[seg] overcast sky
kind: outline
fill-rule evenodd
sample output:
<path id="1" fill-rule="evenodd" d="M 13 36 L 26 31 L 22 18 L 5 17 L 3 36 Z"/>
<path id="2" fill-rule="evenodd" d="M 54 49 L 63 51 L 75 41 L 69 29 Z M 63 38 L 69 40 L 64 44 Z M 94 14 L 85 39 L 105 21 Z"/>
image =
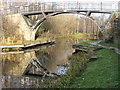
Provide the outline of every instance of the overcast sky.
<path id="1" fill-rule="evenodd" d="M 14 2 L 18 2 L 29 1 L 34 2 L 35 1 L 48 2 L 63 2 L 72 1 L 75 2 L 73 1 L 86 2 L 102 2 L 100 1 L 105 2 L 111 2 L 111 1 L 115 2 L 119 2 L 120 0 L 0 0 L 0 2 L 3 1 Z"/>
<path id="2" fill-rule="evenodd" d="M 109 1 L 107 2 L 116 1 L 120 1 L 120 0 L 40 0 L 46 2 L 51 2 L 56 1 L 54 2 L 58 2 L 62 1 L 60 2 L 67 1 L 74 1 L 87 2 L 92 2 L 105 1 Z"/>

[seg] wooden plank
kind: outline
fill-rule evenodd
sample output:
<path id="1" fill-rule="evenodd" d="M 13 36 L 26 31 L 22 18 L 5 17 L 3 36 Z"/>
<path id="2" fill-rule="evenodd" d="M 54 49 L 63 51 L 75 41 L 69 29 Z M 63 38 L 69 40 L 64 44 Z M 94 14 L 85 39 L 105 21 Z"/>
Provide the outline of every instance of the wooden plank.
<path id="1" fill-rule="evenodd" d="M 0 49 L 7 48 L 28 48 L 36 45 L 40 45 L 50 43 L 55 42 L 55 40 L 50 40 L 46 41 L 36 42 L 32 43 L 23 45 L 2 45 L 1 44 Z"/>

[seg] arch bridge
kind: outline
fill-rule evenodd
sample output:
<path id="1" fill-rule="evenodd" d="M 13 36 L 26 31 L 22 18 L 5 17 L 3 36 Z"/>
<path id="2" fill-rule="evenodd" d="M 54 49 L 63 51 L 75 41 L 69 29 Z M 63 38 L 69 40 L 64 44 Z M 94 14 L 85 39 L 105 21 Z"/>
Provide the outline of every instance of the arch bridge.
<path id="1" fill-rule="evenodd" d="M 36 29 L 37 31 L 43 21 L 50 17 L 50 16 L 54 16 L 60 14 L 65 14 L 68 13 L 66 14 L 70 13 L 75 14 L 79 14 L 84 15 L 90 18 L 94 21 L 95 20 L 91 17 L 89 16 L 93 13 L 101 13 L 108 14 L 112 14 L 112 12 L 104 11 L 97 11 L 83 10 L 63 10 L 59 11 L 49 11 L 41 12 L 37 12 L 23 13 L 22 14 L 25 19 L 27 24 L 32 32 L 34 30 Z M 34 15 L 40 15 L 38 14 L 43 14 L 44 17 L 36 21 L 37 22 L 33 25 L 31 27 L 28 23 L 30 19 L 29 18 L 29 16 Z M 103 30 L 103 27 L 102 29 L 100 25 L 97 26 L 101 29 L 99 30 Z M 27 18 L 28 20 L 26 20 Z"/>
<path id="2" fill-rule="evenodd" d="M 76 14 L 80 15 L 78 14 L 86 16 L 92 20 L 94 23 L 95 21 L 95 25 L 96 23 L 98 27 L 101 31 L 104 30 L 104 29 L 106 25 L 109 21 L 112 15 L 112 12 L 110 11 L 103 11 L 89 10 L 59 10 L 55 11 L 53 10 L 49 10 L 51 11 L 46 11 L 42 12 L 44 11 L 36 12 L 32 12 L 22 13 L 22 15 L 27 24 L 27 26 L 28 26 L 30 31 L 35 33 L 33 35 L 32 33 L 31 39 L 34 40 L 35 38 L 35 34 L 40 27 L 42 23 L 43 22 L 48 18 L 52 16 L 55 16 L 61 14 Z M 96 21 L 98 20 L 93 19 L 95 18 L 91 16 L 92 13 L 107 14 L 109 14 L 109 20 L 106 21 L 104 26 L 102 26 Z M 40 19 L 36 20 L 34 24 L 30 24 L 31 20 L 30 21 L 30 16 L 34 16 L 35 15 L 42 15 L 44 16 Z"/>
<path id="3" fill-rule="evenodd" d="M 103 31 L 105 27 L 111 18 L 114 12 L 114 11 L 118 10 L 117 3 L 118 2 L 93 2 L 89 3 L 77 2 L 45 2 L 41 2 L 43 3 L 38 2 L 37 4 L 33 5 L 35 3 L 32 3 L 32 4 L 28 2 L 28 5 L 22 6 L 10 7 L 6 8 L 10 10 L 6 10 L 9 11 L 7 19 L 10 19 L 10 21 L 13 20 L 14 23 L 17 23 L 16 26 L 19 26 L 18 29 L 19 32 L 24 36 L 25 40 L 35 40 L 35 35 L 37 31 L 40 27 L 42 23 L 43 22 L 48 18 L 52 16 L 58 15 L 61 14 L 78 14 L 83 15 L 89 18 L 98 26 L 99 30 Z M 109 19 L 104 22 L 104 25 L 99 25 L 101 24 L 97 21 L 98 20 L 91 15 L 96 13 L 103 14 L 105 14 L 109 15 Z M 33 22 L 30 17 L 36 15 L 42 15 L 44 16 L 37 20 L 36 19 L 35 23 L 30 23 Z M 21 7 L 22 9 L 24 11 L 21 11 Z M 3 15 L 5 13 L 4 11 Z M 0 9 L 3 10 L 5 9 Z M 17 12 L 12 12 L 15 11 Z M 11 19 L 9 18 L 13 18 Z M 16 13 L 18 14 L 15 14 Z"/>

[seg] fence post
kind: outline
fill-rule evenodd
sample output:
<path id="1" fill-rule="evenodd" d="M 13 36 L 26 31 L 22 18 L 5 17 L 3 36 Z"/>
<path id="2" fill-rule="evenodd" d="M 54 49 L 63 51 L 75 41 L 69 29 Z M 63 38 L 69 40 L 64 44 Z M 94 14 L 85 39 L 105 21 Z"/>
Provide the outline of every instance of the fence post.
<path id="1" fill-rule="evenodd" d="M 79 2 L 79 9 L 80 11 L 80 6 L 81 4 Z"/>
<path id="2" fill-rule="evenodd" d="M 77 0 L 77 9 L 79 9 L 79 4 Z"/>
<path id="3" fill-rule="evenodd" d="M 65 9 L 65 2 L 64 4 L 64 11 Z"/>
<path id="4" fill-rule="evenodd" d="M 45 2 L 44 5 L 44 12 L 45 10 L 46 6 L 45 8 Z"/>
<path id="5" fill-rule="evenodd" d="M 103 3 L 101 1 L 101 12 L 102 10 L 102 5 Z"/>
<path id="6" fill-rule="evenodd" d="M 120 0 L 118 3 L 118 11 L 120 11 Z"/>

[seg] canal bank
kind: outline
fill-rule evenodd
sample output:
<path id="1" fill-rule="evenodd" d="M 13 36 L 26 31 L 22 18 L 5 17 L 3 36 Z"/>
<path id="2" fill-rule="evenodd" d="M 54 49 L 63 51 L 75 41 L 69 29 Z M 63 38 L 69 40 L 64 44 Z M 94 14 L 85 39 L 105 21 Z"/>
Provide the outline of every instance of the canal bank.
<path id="1" fill-rule="evenodd" d="M 57 82 L 45 84 L 42 84 L 44 85 L 39 87 L 50 88 L 118 88 L 119 84 L 118 79 L 118 58 L 119 56 L 115 51 L 107 49 L 101 48 L 101 49 L 94 51 L 90 49 L 89 50 L 87 53 L 81 51 L 76 53 L 69 57 L 70 63 L 71 61 L 70 69 L 67 73 L 67 74 L 62 76 L 61 79 L 57 80 Z M 86 43 L 89 41 L 86 41 L 79 44 L 80 45 L 88 46 L 90 44 Z M 91 60 L 91 56 L 95 56 L 98 58 Z"/>
<path id="2" fill-rule="evenodd" d="M 75 51 L 74 50 L 72 47 L 72 45 L 82 41 L 81 39 L 79 40 L 78 40 L 71 38 L 58 38 L 60 39 L 55 39 L 55 44 L 51 45 L 48 45 L 38 46 L 34 48 L 23 51 L 25 52 L 20 52 L 22 51 L 15 53 L 14 52 L 6 53 L 6 52 L 1 54 L 0 53 L 2 65 L 2 74 L 5 78 L 10 77 L 7 79 L 8 81 L 7 83 L 4 79 L 4 78 L 2 78 L 3 80 L 2 84 L 7 88 L 16 88 L 20 87 L 21 88 L 25 88 L 22 86 L 25 86 L 27 88 L 31 87 L 33 88 L 37 88 L 39 87 L 35 87 L 37 86 L 31 83 L 32 80 L 31 76 L 32 77 L 34 77 L 33 80 L 37 78 L 40 79 L 42 78 L 43 79 L 39 81 L 41 82 L 37 82 L 37 85 L 43 84 L 44 80 L 49 78 L 55 76 L 55 78 L 60 76 L 61 75 L 65 74 L 68 69 L 67 68 L 69 65 L 68 56 L 73 55 L 71 54 Z M 24 77 L 28 79 L 22 79 L 22 83 L 20 77 Z M 16 86 L 16 82 L 20 84 Z M 51 82 L 50 79 L 49 82 Z M 30 79 L 31 81 L 29 81 Z M 12 82 L 12 86 L 11 84 Z M 25 84 L 26 83 L 28 84 Z"/>
<path id="3" fill-rule="evenodd" d="M 4 61 L 3 70 L 3 75 L 11 75 L 14 79 L 14 75 L 18 74 L 17 75 L 18 77 L 22 77 L 21 76 L 31 79 L 31 77 L 37 78 L 38 77 L 43 79 L 36 83 L 37 84 L 39 88 L 103 88 L 101 87 L 105 88 L 109 86 L 112 88 L 113 87 L 117 87 L 118 83 L 117 82 L 117 63 L 116 63 L 118 55 L 112 50 L 104 49 L 97 46 L 90 45 L 88 42 L 94 41 L 89 39 L 82 41 L 84 40 L 79 40 L 67 38 L 68 39 L 62 38 L 60 39 L 56 40 L 56 44 L 50 47 L 47 47 L 43 49 L 39 48 L 35 48 L 39 50 L 31 50 L 31 52 L 27 51 L 29 52 L 26 51 L 20 54 L 6 54 L 2 55 L 3 63 Z M 87 50 L 87 52 L 79 51 L 75 51 L 73 47 L 73 43 L 75 45 L 77 44 L 79 47 Z M 37 67 L 39 68 L 33 67 L 34 65 L 35 63 L 35 66 L 38 65 L 35 61 L 39 61 L 41 66 L 45 68 L 46 68 L 47 72 L 49 72 L 50 73 L 45 73 L 43 69 L 44 68 Z M 28 69 L 28 73 L 19 75 L 20 71 L 21 71 L 20 67 L 24 67 L 22 70 L 22 72 L 26 72 Z M 23 79 L 23 81 L 28 83 L 28 85 L 25 86 L 29 88 L 29 84 L 31 85 L 29 81 L 24 81 Z M 30 65 L 30 66 L 33 65 L 31 68 L 25 68 Z M 43 70 L 41 73 L 40 70 Z M 25 62 L 26 60 L 26 64 L 25 66 Z M 12 73 L 10 72 L 8 71 L 12 71 Z M 6 85 L 6 87 L 10 87 L 8 86 Z M 93 56 L 95 57 L 90 57 Z M 12 66 L 10 65 L 13 64 Z M 97 51 L 96 49 L 97 47 Z"/>
<path id="4" fill-rule="evenodd" d="M 96 51 L 96 56 L 99 57 L 96 61 L 87 63 L 87 65 L 86 63 L 87 67 L 83 74 L 80 75 L 76 77 L 75 78 L 70 85 L 71 88 L 118 88 L 119 83 L 118 82 L 118 53 L 117 55 L 114 51 L 106 49 L 102 49 L 98 51 Z"/>
<path id="5" fill-rule="evenodd" d="M 55 40 L 48 40 L 44 41 L 39 41 L 26 44 L 14 45 L 0 45 L 0 47 L 3 52 L 6 51 L 6 52 L 9 51 L 22 51 L 20 50 L 26 49 L 40 45 L 39 46 L 41 45 L 52 44 L 56 43 L 55 42 Z"/>

